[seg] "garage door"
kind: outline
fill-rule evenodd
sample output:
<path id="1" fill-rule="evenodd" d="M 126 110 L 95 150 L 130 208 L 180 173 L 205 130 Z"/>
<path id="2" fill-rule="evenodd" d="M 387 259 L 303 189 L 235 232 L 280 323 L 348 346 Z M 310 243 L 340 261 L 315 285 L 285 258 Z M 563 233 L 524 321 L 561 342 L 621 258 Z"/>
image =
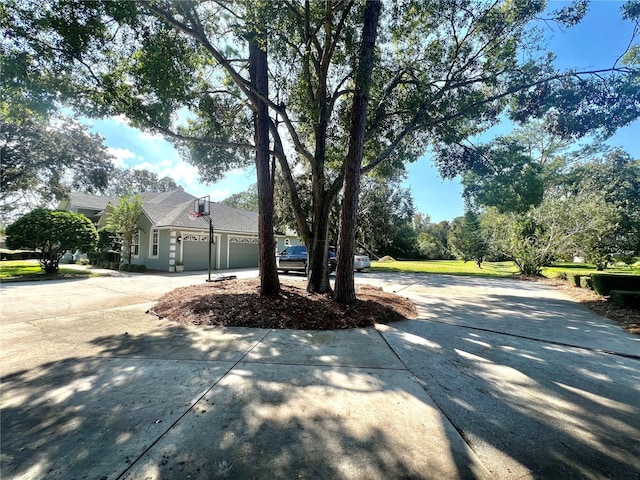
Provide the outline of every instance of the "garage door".
<path id="1" fill-rule="evenodd" d="M 198 234 L 182 233 L 184 270 L 204 270 L 208 269 L 209 243 L 209 235 Z M 216 262 L 216 244 L 212 244 L 212 267 L 215 268 Z"/>
<path id="2" fill-rule="evenodd" d="M 229 237 L 229 268 L 237 268 L 258 267 L 258 237 Z"/>

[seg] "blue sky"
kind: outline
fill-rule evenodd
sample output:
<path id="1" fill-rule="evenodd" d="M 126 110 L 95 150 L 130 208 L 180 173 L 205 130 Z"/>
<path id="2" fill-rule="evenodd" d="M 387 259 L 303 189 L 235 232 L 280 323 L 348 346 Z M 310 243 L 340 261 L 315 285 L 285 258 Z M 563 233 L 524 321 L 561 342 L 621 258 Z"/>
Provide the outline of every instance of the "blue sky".
<path id="1" fill-rule="evenodd" d="M 231 171 L 223 180 L 212 185 L 202 184 L 199 180 L 197 170 L 182 159 L 172 145 L 160 136 L 130 128 L 122 117 L 99 120 L 84 120 L 93 131 L 102 135 L 115 158 L 118 166 L 151 170 L 161 176 L 170 176 L 187 191 L 198 196 L 210 195 L 213 201 L 219 201 L 234 193 L 246 190 L 249 185 L 255 182 L 255 173 L 253 169 Z M 607 0 L 597 0 L 591 2 L 588 14 L 578 26 L 563 31 L 557 28 L 545 27 L 548 37 L 548 48 L 557 55 L 556 66 L 564 68 L 609 68 L 626 48 L 632 31 L 632 23 L 623 21 L 620 14 L 621 1 Z M 430 216 L 433 222 L 452 219 L 463 214 L 462 188 L 458 180 L 444 180 L 440 178 L 429 156 L 425 155 L 407 167 L 408 176 L 403 185 L 411 189 L 417 210 Z M 635 158 L 640 158 L 640 120 L 620 130 L 606 143 L 622 147 Z M 565 1 L 549 1 L 549 8 L 555 10 L 569 3 Z M 510 126 L 505 125 L 491 130 L 499 134 L 509 133 Z"/>

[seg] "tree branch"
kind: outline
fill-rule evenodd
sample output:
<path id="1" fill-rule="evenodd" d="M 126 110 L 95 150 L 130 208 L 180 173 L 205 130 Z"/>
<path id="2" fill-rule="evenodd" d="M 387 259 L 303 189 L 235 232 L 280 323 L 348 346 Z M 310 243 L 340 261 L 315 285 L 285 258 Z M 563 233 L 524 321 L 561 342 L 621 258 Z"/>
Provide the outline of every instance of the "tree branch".
<path id="1" fill-rule="evenodd" d="M 269 127 L 274 143 L 274 148 L 273 153 L 278 160 L 285 183 L 285 186 L 292 200 L 292 207 L 299 231 L 307 245 L 311 243 L 313 235 L 307 223 L 305 213 L 302 209 L 301 202 L 289 164 L 285 153 L 277 126 L 274 121 L 270 118 Z"/>

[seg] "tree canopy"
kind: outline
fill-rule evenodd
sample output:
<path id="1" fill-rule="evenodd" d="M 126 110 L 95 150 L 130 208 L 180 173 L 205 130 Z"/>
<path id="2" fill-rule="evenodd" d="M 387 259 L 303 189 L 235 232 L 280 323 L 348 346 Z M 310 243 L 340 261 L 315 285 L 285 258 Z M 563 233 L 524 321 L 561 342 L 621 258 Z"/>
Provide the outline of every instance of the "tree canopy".
<path id="1" fill-rule="evenodd" d="M 107 187 L 104 190 L 104 194 L 112 196 L 120 197 L 151 191 L 165 192 L 180 188 L 172 178 L 166 176 L 162 177 L 155 173 L 145 169 L 133 169 L 114 167 L 110 176 Z"/>
<path id="2" fill-rule="evenodd" d="M 64 211 L 55 211 L 40 208 L 22 216 L 6 228 L 7 242 L 8 247 L 13 249 L 24 248 L 34 249 L 40 251 L 40 263 L 43 270 L 47 273 L 54 273 L 58 271 L 60 259 L 67 250 L 81 250 L 85 252 L 90 252 L 97 246 L 98 236 L 95 226 L 85 215 Z"/>
<path id="3" fill-rule="evenodd" d="M 456 256 L 466 261 L 473 260 L 481 269 L 481 265 L 489 253 L 489 246 L 482 231 L 479 217 L 477 213 L 469 209 L 465 213 L 465 215 L 455 222 L 449 232 L 449 244 L 452 251 Z"/>
<path id="4" fill-rule="evenodd" d="M 257 184 L 253 184 L 245 191 L 233 194 L 220 202 L 231 207 L 250 211 L 257 212 L 258 206 Z"/>
<path id="5" fill-rule="evenodd" d="M 67 117 L 58 116 L 49 121 L 33 115 L 18 121 L 12 120 L 0 112 L 0 212 L 5 215 L 21 212 L 30 207 L 45 206 L 66 197 L 71 190 L 80 190 L 95 194 L 106 189 L 113 170 L 111 159 L 101 137 L 88 132 L 84 126 Z"/>
<path id="6" fill-rule="evenodd" d="M 357 241 L 366 251 L 374 253 L 379 256 L 388 255 L 403 258 L 410 258 L 414 255 L 416 236 L 411 227 L 415 209 L 411 192 L 407 189 L 402 188 L 399 181 L 383 181 L 372 178 L 363 178 L 357 225 L 358 229 Z"/>
<path id="7" fill-rule="evenodd" d="M 119 242 L 123 260 L 126 260 L 127 264 L 131 264 L 132 256 L 138 254 L 135 250 L 136 246 L 135 240 L 141 229 L 140 222 L 140 218 L 142 214 L 142 202 L 138 194 L 131 197 L 122 197 L 118 199 L 118 204 L 111 207 L 105 229 L 113 234 Z"/>
<path id="8" fill-rule="evenodd" d="M 620 212 L 616 206 L 606 202 L 600 192 L 564 196 L 548 195 L 540 205 L 521 215 L 513 212 L 502 213 L 493 207 L 488 209 L 481 217 L 484 238 L 488 243 L 493 254 L 503 256 L 514 261 L 522 273 L 528 275 L 539 275 L 543 266 L 558 258 L 570 259 L 577 255 L 583 255 L 601 270 L 609 260 L 610 253 L 616 248 L 614 241 L 620 218 Z"/>

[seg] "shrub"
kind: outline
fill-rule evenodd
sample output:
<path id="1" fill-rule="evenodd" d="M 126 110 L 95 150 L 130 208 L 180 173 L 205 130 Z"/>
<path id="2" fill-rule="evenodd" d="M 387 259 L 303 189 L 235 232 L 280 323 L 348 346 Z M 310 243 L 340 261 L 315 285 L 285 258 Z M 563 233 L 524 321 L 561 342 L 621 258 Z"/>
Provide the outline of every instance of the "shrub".
<path id="1" fill-rule="evenodd" d="M 580 282 L 580 278 L 583 276 L 579 274 L 568 273 L 566 274 L 567 280 L 569 285 L 573 287 L 579 287 L 581 286 Z"/>
<path id="2" fill-rule="evenodd" d="M 580 277 L 580 287 L 582 288 L 589 289 L 593 289 L 591 277 L 586 275 Z"/>
<path id="3" fill-rule="evenodd" d="M 81 258 L 76 261 L 76 264 L 81 265 L 89 265 L 90 263 L 89 259 L 87 258 Z"/>
<path id="4" fill-rule="evenodd" d="M 635 260 L 635 258 L 631 255 L 619 255 L 615 257 L 616 263 L 617 264 L 625 265 L 628 266 L 633 264 Z"/>
<path id="5" fill-rule="evenodd" d="M 633 291 L 611 290 L 611 301 L 615 304 L 619 306 L 628 307 L 634 309 L 640 309 L 640 291 Z"/>
<path id="6" fill-rule="evenodd" d="M 25 252 L 18 251 L 16 252 L 8 252 L 4 254 L 3 255 L 3 260 L 22 260 L 27 259 L 27 258 L 24 253 Z"/>
<path id="7" fill-rule="evenodd" d="M 129 264 L 122 264 L 118 267 L 120 271 L 137 273 L 141 273 L 146 272 L 147 269 L 145 265 Z"/>
<path id="8" fill-rule="evenodd" d="M 115 252 L 107 251 L 102 250 L 102 251 L 91 252 L 87 254 L 88 257 L 91 264 L 100 268 L 111 268 L 109 264 L 115 263 L 116 267 L 111 269 L 118 269 L 119 264 L 118 259 L 119 255 Z"/>
<path id="9" fill-rule="evenodd" d="M 56 273 L 59 268 L 59 263 L 66 250 L 73 250 L 92 251 L 97 244 L 98 235 L 94 225 L 85 215 L 70 212 L 39 208 L 19 218 L 6 228 L 7 240 L 7 247 L 11 249 L 30 249 L 40 251 L 40 264 L 45 273 Z"/>
<path id="10" fill-rule="evenodd" d="M 640 291 L 640 275 L 611 274 L 601 273 L 595 273 L 591 275 L 593 290 L 600 295 L 609 295 L 612 290 L 635 291 Z"/>
<path id="11" fill-rule="evenodd" d="M 567 272 L 562 271 L 557 273 L 556 278 L 560 280 L 568 280 Z"/>

